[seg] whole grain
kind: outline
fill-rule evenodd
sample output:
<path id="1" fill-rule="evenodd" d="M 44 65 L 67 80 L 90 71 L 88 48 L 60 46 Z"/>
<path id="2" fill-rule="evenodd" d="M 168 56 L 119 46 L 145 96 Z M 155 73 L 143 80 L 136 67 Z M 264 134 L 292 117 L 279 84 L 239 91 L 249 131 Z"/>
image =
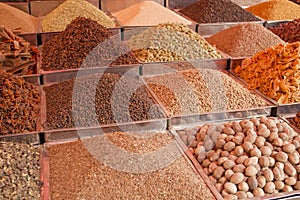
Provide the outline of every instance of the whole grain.
<path id="1" fill-rule="evenodd" d="M 64 31 L 68 24 L 69 24 L 75 19 L 78 17 L 82 17 L 89 18 L 96 21 L 105 27 L 110 28 L 115 27 L 115 25 L 114 21 L 103 12 L 99 9 L 84 0 L 67 0 L 56 8 L 43 18 L 42 23 L 42 30 L 45 32 L 51 32 Z"/>
<path id="2" fill-rule="evenodd" d="M 117 64 L 117 65 L 128 64 L 137 64 L 138 62 L 135 57 L 120 40 L 117 36 L 113 36 L 112 32 L 99 24 L 94 20 L 78 17 L 69 24 L 66 29 L 43 46 L 42 63 L 42 68 L 47 71 L 52 70 L 73 69 L 83 67 L 102 67 Z M 81 64 L 86 60 L 85 66 Z"/>
<path id="3" fill-rule="evenodd" d="M 179 12 L 183 13 L 183 14 L 199 23 L 206 23 L 229 22 L 241 22 L 256 21 L 260 21 L 260 19 L 259 19 L 249 12 L 241 8 L 241 7 L 229 0 L 199 0 L 180 10 Z"/>
<path id="4" fill-rule="evenodd" d="M 122 25 L 127 26 L 154 26 L 159 24 L 160 23 L 174 22 L 181 23 L 187 25 L 193 24 L 190 21 L 170 10 L 155 2 L 151 1 L 143 1 L 135 4 L 117 12 L 113 14 L 120 22 Z"/>
<path id="5" fill-rule="evenodd" d="M 88 76 L 76 78 L 76 83 L 74 79 L 43 87 L 47 97 L 46 98 L 47 120 L 43 127 L 46 129 L 50 129 L 71 128 L 77 126 L 81 127 L 92 126 L 96 126 L 99 124 L 110 124 L 118 122 L 122 122 L 139 121 L 162 117 L 162 111 L 158 108 L 154 107 L 154 100 L 148 93 L 143 85 L 136 78 L 123 76 L 116 74 L 94 74 Z M 92 85 L 94 86 L 96 91 L 93 91 Z M 89 108 L 92 104 L 96 107 Z M 95 108 L 95 112 L 91 110 Z"/>
<path id="6" fill-rule="evenodd" d="M 169 61 L 186 60 L 205 59 L 220 58 L 221 56 L 219 52 L 217 52 L 216 48 L 212 46 L 201 36 L 184 25 L 175 23 L 167 23 L 165 24 L 161 24 L 157 26 L 149 28 L 142 32 L 137 35 L 133 36 L 128 40 L 128 44 L 135 54 L 141 61 L 146 62 L 160 62 Z"/>
<path id="7" fill-rule="evenodd" d="M 281 45 L 285 43 L 277 36 L 259 24 L 253 23 L 244 23 L 246 24 L 241 24 L 221 31 L 213 35 L 206 39 L 210 43 L 216 46 L 220 50 L 229 55 L 233 57 L 249 57 L 254 55 L 258 52 L 281 43 Z"/>
<path id="8" fill-rule="evenodd" d="M 299 91 L 300 91 L 299 81 L 300 70 L 299 72 L 300 60 L 300 42 L 281 44 L 274 47 L 269 48 L 263 51 L 261 51 L 252 57 L 247 59 L 243 60 L 241 66 L 239 66 L 235 69 L 235 73 L 242 78 L 248 83 L 248 88 L 253 89 L 258 89 L 264 94 L 275 100 L 281 104 L 292 103 L 300 101 Z"/>
<path id="9" fill-rule="evenodd" d="M 1 167 L 0 174 L 0 199 L 28 199 L 39 200 L 41 197 L 41 189 L 42 183 L 40 180 L 40 148 L 29 144 L 13 142 L 0 142 L 0 169 Z"/>
<path id="10" fill-rule="evenodd" d="M 0 1 L 0 11 L 1 9 L 0 16 L 0 26 L 3 25 L 15 32 L 28 33 L 36 33 L 38 28 L 38 18 L 32 16 L 18 9 L 8 5 L 9 4 L 1 3 Z"/>
<path id="11" fill-rule="evenodd" d="M 231 78 L 227 75 L 219 71 L 210 69 L 193 69 L 170 74 L 154 76 L 145 79 L 147 83 L 163 104 L 171 115 L 181 114 L 202 113 L 215 111 L 232 110 L 243 109 L 262 106 L 266 105 L 262 99 L 252 94 L 245 88 L 238 84 Z"/>
<path id="12" fill-rule="evenodd" d="M 253 14 L 260 17 L 266 20 L 291 20 L 300 18 L 300 6 L 290 1 L 286 0 L 270 0 L 250 7 L 245 9 Z"/>
<path id="13" fill-rule="evenodd" d="M 101 147 L 97 145 L 93 146 L 93 144 L 98 144 L 101 138 L 91 138 L 81 142 L 79 141 L 62 144 L 52 145 L 47 148 L 50 159 L 50 178 L 51 198 L 56 199 L 131 199 L 139 198 L 144 199 L 167 199 L 171 198 L 186 199 L 212 199 L 212 194 L 202 180 L 193 170 L 185 158 L 181 156 L 169 165 L 163 168 L 151 172 L 137 173 L 124 172 L 108 166 L 100 160 L 93 157 L 88 150 L 94 149 L 97 150 Z M 118 140 L 117 136 L 125 134 L 123 133 L 110 133 L 109 138 L 119 142 L 118 147 L 123 149 L 125 146 L 128 153 L 135 152 L 136 146 L 147 144 L 143 148 L 145 153 L 152 153 L 151 147 L 158 142 L 169 143 L 173 140 L 173 136 L 165 137 L 164 133 L 156 134 L 152 140 L 146 140 L 142 143 L 136 142 L 129 138 L 127 139 L 130 143 L 123 143 L 122 140 Z M 157 162 L 163 161 L 160 154 L 156 154 L 157 158 Z M 178 149 L 175 144 L 174 150 Z M 136 155 L 143 155 L 140 152 Z M 65 170 L 67 167 L 68 171 Z"/>
<path id="14" fill-rule="evenodd" d="M 0 111 L 1 115 L 0 120 L 0 135 L 23 133 L 37 131 L 37 122 L 40 110 L 39 104 L 40 102 L 40 96 L 39 91 L 37 87 L 27 82 L 21 77 L 16 77 L 13 75 L 0 70 Z"/>
<path id="15" fill-rule="evenodd" d="M 282 23 L 276 26 L 272 27 L 269 28 L 270 31 L 277 35 L 283 40 L 286 42 L 292 43 L 295 42 L 300 41 L 300 18 L 298 19 L 296 19 L 290 22 Z"/>

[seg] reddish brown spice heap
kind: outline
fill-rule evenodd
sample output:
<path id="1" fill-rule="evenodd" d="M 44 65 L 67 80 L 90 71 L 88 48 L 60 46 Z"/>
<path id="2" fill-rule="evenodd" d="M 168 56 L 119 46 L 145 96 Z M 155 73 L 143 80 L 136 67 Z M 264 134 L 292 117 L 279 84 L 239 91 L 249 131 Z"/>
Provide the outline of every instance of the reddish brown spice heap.
<path id="1" fill-rule="evenodd" d="M 269 28 L 270 31 L 277 35 L 283 40 L 286 42 L 292 43 L 295 42 L 300 41 L 300 18 L 298 19 L 296 19 L 290 22 L 282 23 L 276 26 L 272 27 Z"/>
<path id="2" fill-rule="evenodd" d="M 38 115 L 40 110 L 39 107 L 40 97 L 39 93 L 38 88 L 31 84 L 26 82 L 23 78 L 18 77 L 14 77 L 13 75 L 0 70 L 0 135 L 12 134 L 29 132 L 36 131 L 36 127 Z"/>
<path id="3" fill-rule="evenodd" d="M 52 70 L 59 70 L 80 68 L 82 64 L 89 54 L 88 62 L 83 67 L 99 67 L 112 65 L 133 64 L 139 63 L 132 53 L 128 52 L 126 47 L 117 36 L 113 36 L 112 32 L 95 21 L 81 17 L 78 17 L 69 24 L 66 29 L 46 44 L 44 45 L 43 50 L 42 68 L 47 71 Z"/>

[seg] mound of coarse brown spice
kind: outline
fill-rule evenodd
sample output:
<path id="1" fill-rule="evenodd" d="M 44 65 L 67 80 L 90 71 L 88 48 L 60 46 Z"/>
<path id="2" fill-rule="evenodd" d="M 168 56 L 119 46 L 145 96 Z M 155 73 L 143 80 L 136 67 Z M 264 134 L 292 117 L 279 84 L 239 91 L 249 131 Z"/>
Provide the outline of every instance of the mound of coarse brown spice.
<path id="1" fill-rule="evenodd" d="M 173 137 L 167 133 L 159 133 L 150 139 L 136 140 L 126 137 L 126 133 L 113 133 L 107 134 L 109 139 L 114 141 L 113 145 L 121 151 L 126 151 L 129 155 L 133 154 L 139 156 L 147 155 L 150 157 L 156 157 L 155 163 L 151 163 L 155 166 L 158 165 L 166 159 L 174 160 L 169 164 L 152 171 L 144 171 L 141 169 L 139 173 L 135 173 L 118 170 L 118 166 L 109 165 L 101 159 L 97 159 L 92 155 L 106 155 L 105 151 L 101 150 L 104 145 L 99 146 L 103 137 L 97 138 L 89 138 L 82 141 L 78 141 L 48 146 L 47 150 L 49 154 L 50 162 L 50 189 L 52 199 L 93 199 L 97 200 L 104 199 L 152 199 L 161 200 L 166 199 L 201 200 L 214 198 L 208 187 L 201 178 L 197 175 L 188 161 L 181 155 Z M 168 148 L 168 159 L 157 152 L 162 147 L 156 143 L 163 144 L 170 144 L 172 148 Z M 126 157 L 122 158 L 115 156 L 110 160 L 122 160 L 131 162 Z M 144 168 L 154 167 L 147 163 L 150 159 L 146 158 Z M 122 139 L 117 138 L 123 134 L 127 141 L 124 144 Z M 173 152 L 177 153 L 177 157 L 171 157 Z M 134 163 L 131 167 L 135 168 Z"/>
<path id="2" fill-rule="evenodd" d="M 252 23 L 246 23 L 244 24 L 240 24 L 236 26 L 223 30 L 213 35 L 206 39 L 210 43 L 217 46 L 216 47 L 220 50 L 233 57 L 248 57 L 252 56 L 260 51 L 261 51 L 270 47 L 275 46 L 280 43 L 283 44 L 285 43 L 276 35 L 269 31 L 260 24 Z"/>
<path id="3" fill-rule="evenodd" d="M 241 8 L 241 7 L 229 0 L 200 0 L 180 10 L 180 12 L 199 23 L 206 23 L 229 22 L 239 22 L 256 21 L 260 21 L 260 19 L 259 19 L 249 12 Z"/>
<path id="4" fill-rule="evenodd" d="M 253 94 L 225 73 L 211 69 L 190 69 L 183 71 L 162 75 L 153 76 L 146 79 L 147 83 L 171 115 L 199 113 L 204 113 L 216 111 L 235 110 L 259 107 L 266 106 L 265 100 Z"/>
<path id="5" fill-rule="evenodd" d="M 283 40 L 286 42 L 292 43 L 295 42 L 300 41 L 300 18 L 298 19 L 296 19 L 290 22 L 282 23 L 276 26 L 272 27 L 269 28 L 270 31 L 277 35 Z"/>
<path id="6" fill-rule="evenodd" d="M 23 78 L 19 77 L 14 77 L 13 75 L 0 70 L 0 135 L 12 134 L 29 132 L 36 131 L 37 127 L 37 121 L 40 110 L 39 106 L 40 98 L 39 91 L 37 87 L 31 84 L 26 82 Z"/>
<path id="7" fill-rule="evenodd" d="M 138 62 L 134 55 L 128 51 L 125 45 L 115 36 L 114 38 L 112 32 L 95 21 L 81 17 L 78 17 L 69 24 L 66 29 L 43 46 L 42 64 L 42 68 L 47 71 L 54 70 L 75 69 L 80 68 L 85 59 L 89 55 L 87 62 L 83 67 L 99 67 L 112 65 L 131 64 L 137 64 Z M 94 48 L 95 50 L 91 53 Z"/>

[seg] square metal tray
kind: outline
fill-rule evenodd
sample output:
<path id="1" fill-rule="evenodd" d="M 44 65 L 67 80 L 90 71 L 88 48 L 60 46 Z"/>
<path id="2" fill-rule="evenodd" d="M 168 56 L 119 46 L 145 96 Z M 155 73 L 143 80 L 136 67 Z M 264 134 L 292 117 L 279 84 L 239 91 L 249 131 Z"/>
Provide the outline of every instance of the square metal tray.
<path id="1" fill-rule="evenodd" d="M 105 132 L 112 132 L 117 130 L 142 131 L 148 131 L 165 129 L 167 126 L 167 117 L 165 110 L 160 105 L 157 100 L 155 96 L 153 96 L 146 86 L 146 90 L 147 94 L 151 97 L 153 101 L 153 105 L 157 105 L 163 117 L 146 120 L 130 122 L 126 122 L 110 124 L 102 124 L 96 127 L 81 127 L 60 129 L 52 130 L 44 129 L 42 126 L 46 121 L 47 117 L 46 96 L 44 91 L 42 91 L 41 101 L 42 107 L 41 105 L 41 132 L 45 133 L 46 142 L 47 141 L 62 139 L 77 138 L 79 130 L 84 136 L 87 131 L 93 130 L 99 133 L 99 129 Z M 126 76 L 134 77 L 141 81 L 137 74 L 125 74 L 118 68 L 108 68 L 108 70 L 105 70 L 104 73 L 109 73 L 120 74 Z M 61 74 L 61 79 L 59 76 L 55 76 L 51 81 L 47 80 L 47 85 L 43 85 L 43 87 L 60 82 L 67 79 L 71 78 L 68 73 L 66 78 L 64 75 L 66 74 Z M 85 76 L 91 74 L 90 71 L 83 71 L 85 72 L 79 76 Z"/>
<path id="2" fill-rule="evenodd" d="M 192 129 L 205 124 L 210 123 L 225 123 L 231 121 L 238 121 L 251 118 L 253 116 L 248 116 L 250 117 L 243 117 L 239 119 L 236 119 L 232 120 L 232 119 L 220 121 L 218 120 L 212 120 L 208 122 L 200 122 L 196 124 L 192 124 L 188 126 L 182 126 L 172 127 L 171 126 L 170 131 L 174 136 L 178 142 L 181 146 L 181 148 L 185 150 L 189 158 L 192 162 L 193 164 L 203 177 L 205 177 L 204 180 L 207 185 L 218 199 L 224 199 L 220 193 L 219 193 L 215 187 L 210 181 L 199 162 L 198 162 L 182 139 L 180 137 L 177 131 L 181 131 L 187 128 Z M 280 193 L 264 196 L 249 198 L 252 200 L 262 200 L 269 199 L 267 200 L 284 199 L 299 199 L 300 197 L 300 192 L 299 190 L 295 190 L 291 192 L 288 192 Z M 278 117 L 277 118 L 287 123 L 296 133 L 300 134 L 299 130 L 292 126 L 285 119 Z M 269 116 L 267 115 L 259 115 L 262 116 Z M 255 116 L 258 117 L 260 116 Z"/>
<path id="3" fill-rule="evenodd" d="M 164 110 L 167 115 L 168 118 L 170 118 L 170 125 L 174 124 L 177 125 L 180 123 L 190 123 L 196 121 L 202 120 L 206 120 L 212 117 L 215 118 L 222 120 L 223 118 L 227 119 L 229 116 L 229 118 L 233 118 L 236 116 L 244 115 L 248 116 L 249 115 L 253 116 L 253 113 L 263 114 L 265 113 L 272 114 L 272 116 L 277 115 L 274 111 L 275 108 L 276 110 L 276 104 L 272 101 L 259 93 L 258 91 L 254 90 L 249 90 L 251 93 L 261 98 L 266 104 L 266 106 L 258 108 L 250 108 L 243 110 L 227 110 L 215 112 L 203 113 L 192 113 L 188 114 L 184 113 L 177 115 L 172 115 L 169 110 L 165 107 L 154 91 L 148 86 L 147 82 L 147 78 L 154 77 L 157 75 L 145 75 L 140 77 L 148 89 L 157 100 L 159 104 Z M 234 80 L 236 82 L 245 88 L 247 88 L 246 85 L 226 70 L 219 70 L 219 71 L 224 73 Z"/>
<path id="4" fill-rule="evenodd" d="M 48 152 L 48 148 L 55 145 L 64 144 L 82 140 L 79 138 L 72 138 L 74 139 L 62 140 L 50 141 L 44 144 L 43 147 L 43 156 L 42 160 L 43 160 L 42 164 L 43 168 L 43 173 L 42 175 L 44 184 L 43 189 L 43 198 L 41 199 L 50 199 L 51 194 L 50 175 L 51 174 L 50 167 L 50 162 Z M 203 179 L 205 184 L 208 180 L 209 181 L 205 173 L 196 166 L 195 166 L 193 161 L 191 159 L 192 157 L 189 151 L 188 151 L 182 146 L 182 142 L 177 138 L 176 139 L 174 135 L 173 139 L 177 149 L 180 154 L 181 154 L 180 158 L 183 157 L 188 164 L 190 166 L 192 171 L 196 174 L 199 179 Z M 173 136 L 173 133 L 169 131 L 163 130 L 141 131 L 135 130 L 127 132 L 130 133 L 144 134 L 151 133 L 171 133 Z M 213 199 L 219 199 L 220 195 L 216 192 L 215 188 L 210 185 L 207 185 L 209 190 L 211 190 L 213 197 Z M 93 135 L 93 136 L 86 138 L 82 138 L 83 142 L 86 139 L 90 140 L 91 139 L 96 138 L 100 135 Z M 139 137 L 139 135 L 136 136 Z M 114 132 L 109 132 L 112 133 Z"/>

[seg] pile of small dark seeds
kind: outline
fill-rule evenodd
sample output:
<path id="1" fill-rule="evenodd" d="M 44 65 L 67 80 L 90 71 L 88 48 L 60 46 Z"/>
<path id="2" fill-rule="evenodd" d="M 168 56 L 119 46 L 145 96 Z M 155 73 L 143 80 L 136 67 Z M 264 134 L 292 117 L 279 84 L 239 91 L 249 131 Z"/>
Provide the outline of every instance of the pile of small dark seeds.
<path id="1" fill-rule="evenodd" d="M 81 67 L 97 67 L 108 66 L 114 64 L 118 65 L 133 64 L 139 63 L 131 52 L 128 52 L 127 47 L 115 35 L 114 38 L 112 32 L 95 21 L 81 17 L 78 17 L 69 24 L 66 29 L 43 46 L 42 64 L 42 68 L 47 71 L 80 68 L 83 63 L 89 54 L 91 53 L 86 65 Z M 90 52 L 95 48 L 96 48 L 92 53 Z"/>
<path id="2" fill-rule="evenodd" d="M 154 101 L 145 88 L 136 78 L 130 77 L 123 77 L 117 74 L 96 74 L 76 79 L 76 90 L 73 91 L 74 85 L 74 79 L 69 80 L 52 85 L 44 87 L 46 98 L 47 120 L 44 126 L 47 129 L 52 129 L 69 128 L 74 127 L 74 123 L 76 122 L 76 126 L 84 127 L 89 126 L 97 126 L 98 124 L 111 124 L 117 122 L 122 122 L 139 121 L 162 117 L 163 115 L 160 109 L 154 106 Z M 92 104 L 95 104 L 95 113 L 87 107 Z M 91 85 L 97 85 L 95 93 L 90 90 Z M 138 86 L 137 90 L 130 93 L 130 89 L 135 88 Z M 76 118 L 78 112 L 80 116 L 80 119 Z M 118 84 L 118 91 L 116 88 L 116 84 Z M 73 105 L 75 109 L 71 109 Z M 94 121 L 93 119 L 98 119 Z"/>
<path id="3" fill-rule="evenodd" d="M 260 21 L 259 19 L 249 12 L 241 8 L 241 7 L 229 0 L 200 0 L 180 10 L 180 12 L 199 23 L 206 23 L 229 22 L 239 22 L 256 21 Z"/>

